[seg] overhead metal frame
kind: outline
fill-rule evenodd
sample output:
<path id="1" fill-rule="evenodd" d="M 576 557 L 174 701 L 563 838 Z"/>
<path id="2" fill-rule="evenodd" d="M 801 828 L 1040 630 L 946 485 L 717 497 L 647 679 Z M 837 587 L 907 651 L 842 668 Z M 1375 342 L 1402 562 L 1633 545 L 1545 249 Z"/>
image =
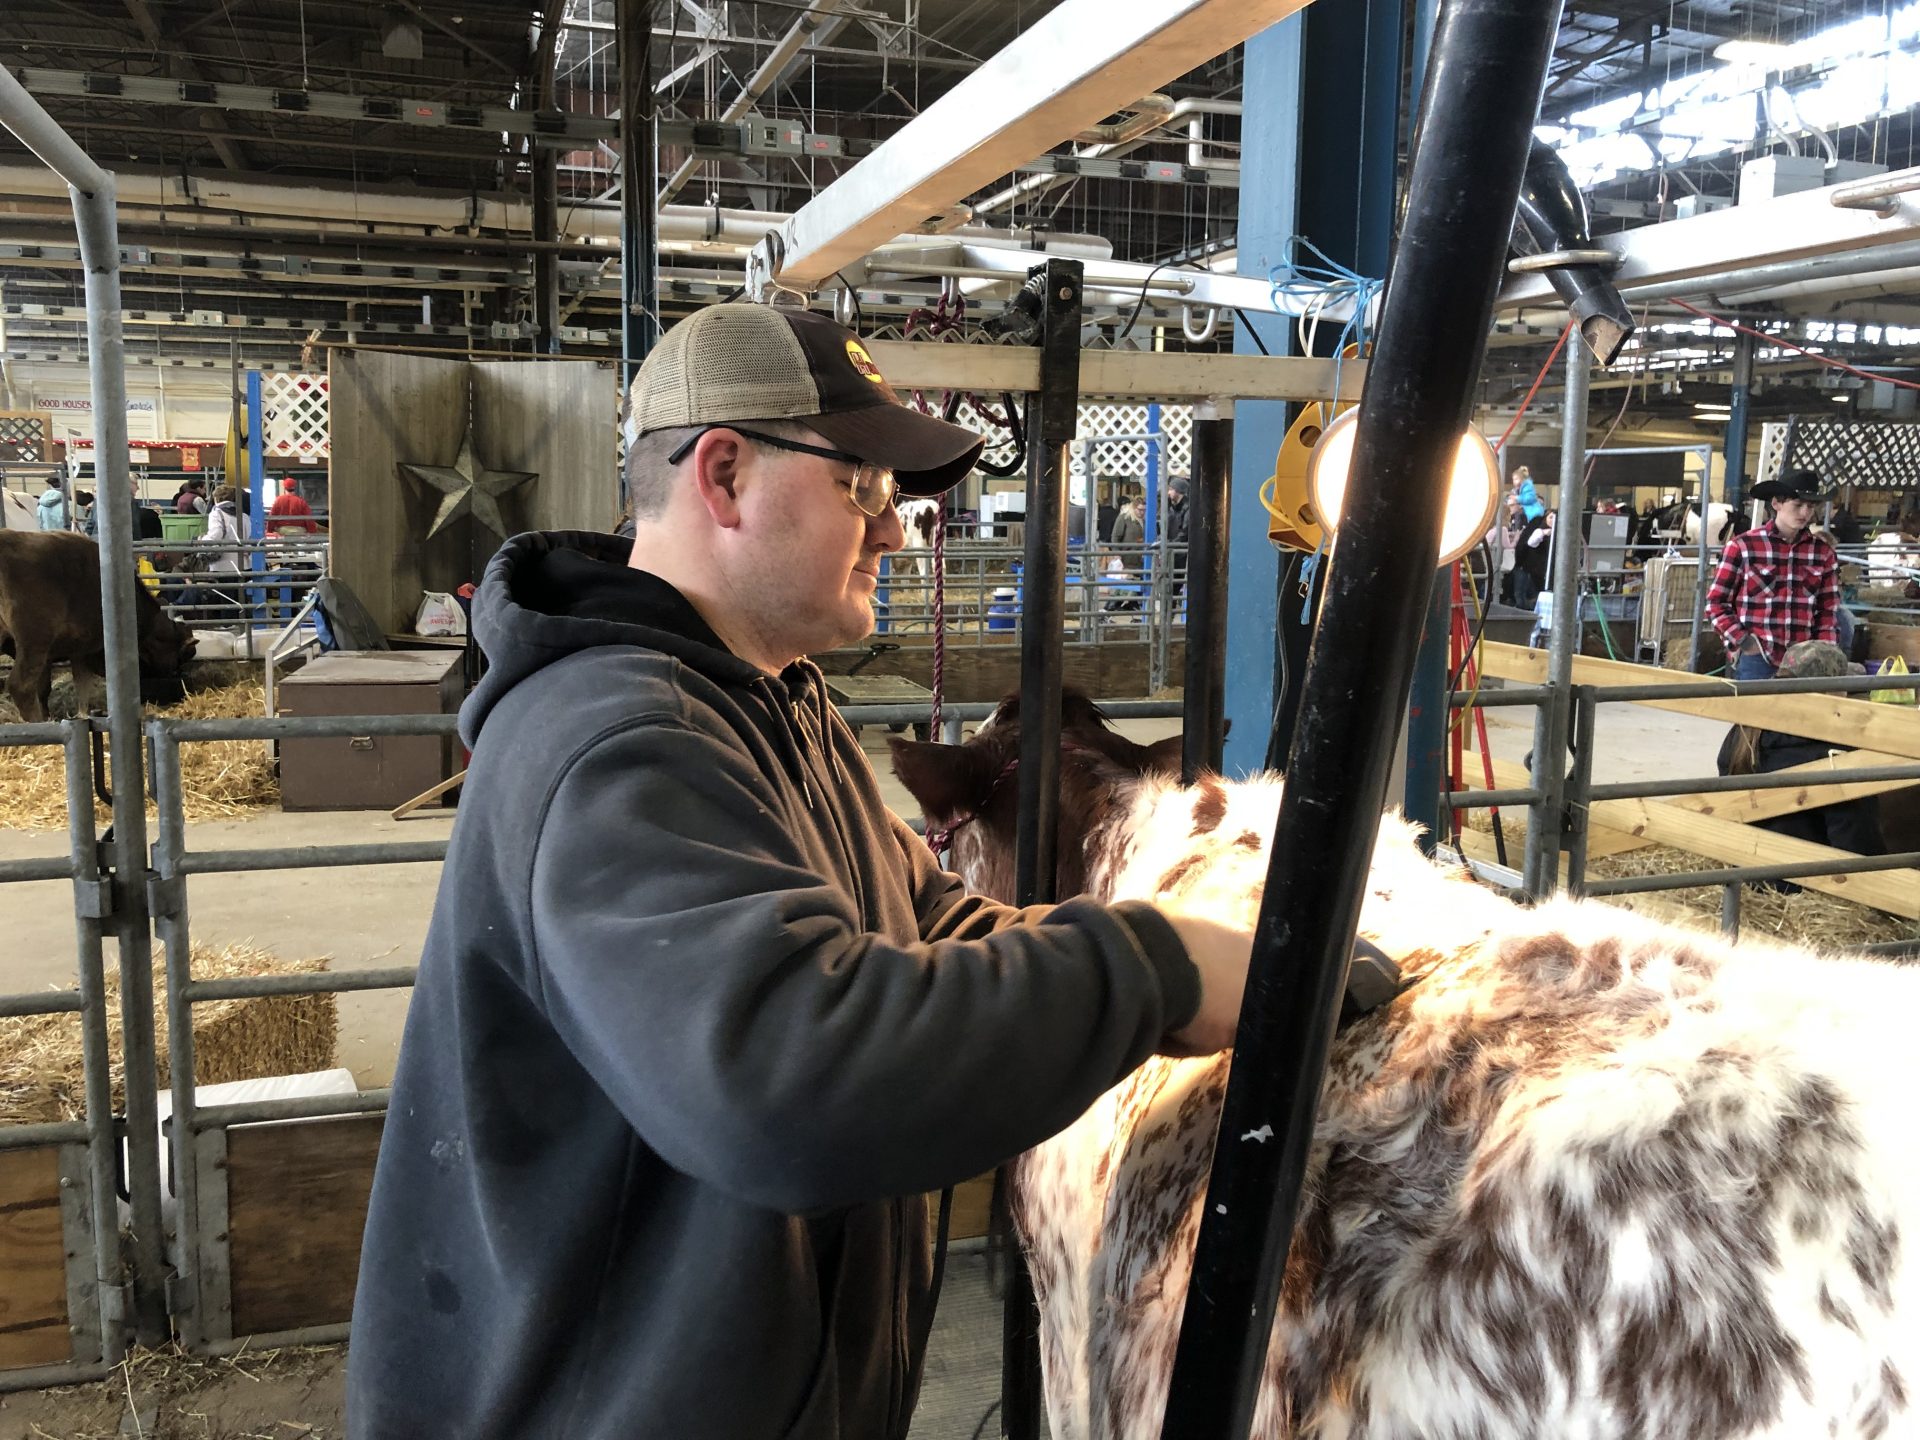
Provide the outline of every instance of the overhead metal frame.
<path id="1" fill-rule="evenodd" d="M 26 91 L 37 96 L 145 103 L 228 112 L 268 113 L 282 116 L 456 130 L 497 137 L 502 134 L 526 137 L 537 147 L 569 150 L 616 137 L 617 121 L 583 112 L 518 109 L 494 105 L 467 105 L 421 96 L 364 96 L 292 87 L 276 87 L 25 67 L 13 71 Z"/>
<path id="2" fill-rule="evenodd" d="M 1641 301 L 1701 294 L 1735 295 L 1741 290 L 1826 276 L 1859 273 L 1895 264 L 1912 264 L 1920 251 L 1920 195 L 1907 191 L 1890 194 L 1879 211 L 1836 204 L 1839 187 L 1792 194 L 1600 237 L 1595 246 L 1619 257 L 1611 277 L 1625 300 Z M 1496 314 L 1556 303 L 1552 286 L 1544 274 L 1525 274 L 1508 280 L 1495 303 Z M 1878 179 L 1895 181 L 1919 172 L 1902 172 Z"/>
<path id="3" fill-rule="evenodd" d="M 1358 401 L 1365 380 L 1366 364 L 1352 360 L 1339 367 L 1330 359 L 1216 353 L 1086 350 L 1080 358 L 1080 390 L 1085 395 L 1150 398 L 1168 402 L 1203 401 L 1214 398 Z M 867 341 L 867 347 L 881 370 L 896 388 L 970 390 L 985 393 L 1032 393 L 1040 388 L 1041 364 L 1039 348 L 1022 346 L 938 344 L 904 341 Z"/>
<path id="4" fill-rule="evenodd" d="M 842 268 L 1049 149 L 1301 8 L 1307 0 L 1065 0 L 787 220 L 750 258 L 748 292 L 762 299 L 774 286 L 812 292 Z"/>

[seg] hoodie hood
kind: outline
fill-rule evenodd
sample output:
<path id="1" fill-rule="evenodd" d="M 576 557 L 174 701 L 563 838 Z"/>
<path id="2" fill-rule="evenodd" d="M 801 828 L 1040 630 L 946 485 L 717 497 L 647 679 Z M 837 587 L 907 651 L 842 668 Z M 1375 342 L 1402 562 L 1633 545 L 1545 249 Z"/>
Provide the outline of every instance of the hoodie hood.
<path id="1" fill-rule="evenodd" d="M 508 691 L 545 667 L 579 651 L 601 646 L 630 646 L 661 652 L 726 686 L 759 686 L 774 683 L 756 666 L 732 654 L 690 602 L 665 580 L 627 566 L 631 541 L 597 532 L 525 532 L 507 541 L 488 564 L 472 606 L 472 631 L 488 662 L 488 670 L 462 708 L 460 730 L 470 749 L 493 708 Z"/>

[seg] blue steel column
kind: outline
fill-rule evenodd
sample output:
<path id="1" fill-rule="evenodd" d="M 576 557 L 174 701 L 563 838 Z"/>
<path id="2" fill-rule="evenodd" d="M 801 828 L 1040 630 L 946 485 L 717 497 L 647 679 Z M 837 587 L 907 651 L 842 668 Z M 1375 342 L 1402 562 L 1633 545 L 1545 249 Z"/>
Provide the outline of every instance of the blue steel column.
<path id="1" fill-rule="evenodd" d="M 1298 232 L 1335 260 L 1374 278 L 1385 274 L 1393 222 L 1404 17 L 1400 0 L 1351 0 L 1341 5 L 1315 5 L 1246 42 L 1237 272 L 1264 278 L 1288 258 L 1287 241 Z M 1241 775 L 1265 766 L 1270 735 L 1279 730 L 1278 752 L 1284 754 L 1304 669 L 1310 625 L 1299 622 L 1303 602 L 1267 536 L 1268 518 L 1256 495 L 1272 468 L 1291 416 L 1285 403 L 1243 400 L 1237 405 L 1228 589 L 1226 714 L 1233 723 L 1224 754 L 1227 773 Z M 1235 329 L 1235 353 L 1259 354 L 1249 323 L 1270 354 L 1297 354 L 1290 320 L 1256 315 Z M 1285 647 L 1290 693 L 1275 715 L 1276 647 Z M 1322 327 L 1325 343 L 1339 327 Z"/>

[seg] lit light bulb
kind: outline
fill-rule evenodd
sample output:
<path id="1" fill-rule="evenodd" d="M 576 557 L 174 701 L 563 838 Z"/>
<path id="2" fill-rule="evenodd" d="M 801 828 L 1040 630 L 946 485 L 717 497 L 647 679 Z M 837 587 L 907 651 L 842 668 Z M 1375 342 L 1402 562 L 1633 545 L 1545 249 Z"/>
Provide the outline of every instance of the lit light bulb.
<path id="1" fill-rule="evenodd" d="M 1476 431 L 1469 429 L 1463 436 L 1455 459 L 1446 503 L 1438 566 L 1454 563 L 1478 544 L 1493 521 L 1499 497 L 1498 467 L 1491 445 Z M 1352 464 L 1359 411 L 1357 407 L 1339 416 L 1323 433 L 1308 462 L 1307 485 L 1315 507 L 1329 528 L 1337 531 Z"/>

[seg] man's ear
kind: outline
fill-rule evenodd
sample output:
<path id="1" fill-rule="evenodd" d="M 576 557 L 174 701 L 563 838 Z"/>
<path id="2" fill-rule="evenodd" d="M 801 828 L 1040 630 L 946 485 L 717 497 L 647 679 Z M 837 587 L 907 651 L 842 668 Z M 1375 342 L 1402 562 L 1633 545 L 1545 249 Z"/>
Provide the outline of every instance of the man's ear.
<path id="1" fill-rule="evenodd" d="M 730 431 L 715 429 L 700 436 L 686 462 L 692 472 L 695 492 L 715 523 L 723 528 L 735 528 L 741 523 L 741 496 L 742 464 L 746 451 L 745 443 Z"/>

